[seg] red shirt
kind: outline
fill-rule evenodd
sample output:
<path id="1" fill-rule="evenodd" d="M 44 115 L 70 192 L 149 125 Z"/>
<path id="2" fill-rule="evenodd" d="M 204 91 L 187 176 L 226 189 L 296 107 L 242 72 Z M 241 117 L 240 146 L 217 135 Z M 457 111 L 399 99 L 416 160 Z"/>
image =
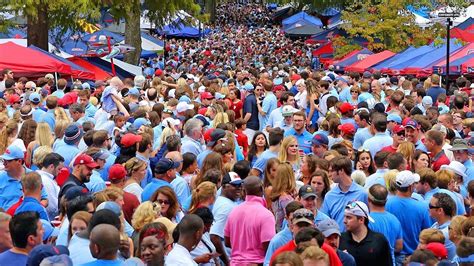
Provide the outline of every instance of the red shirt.
<path id="1" fill-rule="evenodd" d="M 384 151 L 392 153 L 396 153 L 397 149 L 395 149 L 392 145 L 388 145 L 390 146 L 387 146 L 381 149 L 383 150 L 380 151 Z"/>
<path id="2" fill-rule="evenodd" d="M 124 213 L 124 218 L 131 224 L 132 217 L 135 210 L 140 204 L 139 200 L 137 198 L 134 194 L 127 192 L 124 191 L 123 200 L 124 200 L 124 204 L 122 208 Z"/>
<path id="3" fill-rule="evenodd" d="M 442 165 L 447 165 L 451 162 L 445 154 L 444 150 L 440 150 L 442 151 L 432 157 L 432 168 L 435 172 L 439 170 Z"/>
<path id="4" fill-rule="evenodd" d="M 247 157 L 248 147 L 248 139 L 247 135 L 244 134 L 244 132 L 238 129 L 236 129 L 235 132 L 238 145 L 242 148 L 243 155 L 246 157 Z"/>
<path id="5" fill-rule="evenodd" d="M 229 109 L 234 111 L 235 113 L 235 119 L 237 119 L 241 118 L 240 110 L 242 110 L 243 106 L 243 101 L 239 100 L 238 102 L 232 102 L 231 100 L 230 104 Z"/>
<path id="6" fill-rule="evenodd" d="M 329 258 L 329 265 L 332 266 L 342 266 L 342 264 L 334 249 L 325 243 L 324 243 L 321 248 L 322 249 L 328 254 Z M 272 256 L 270 262 L 270 266 L 272 263 L 278 255 L 284 252 L 289 251 L 295 251 L 296 245 L 296 243 L 293 239 L 286 244 L 277 249 Z"/>

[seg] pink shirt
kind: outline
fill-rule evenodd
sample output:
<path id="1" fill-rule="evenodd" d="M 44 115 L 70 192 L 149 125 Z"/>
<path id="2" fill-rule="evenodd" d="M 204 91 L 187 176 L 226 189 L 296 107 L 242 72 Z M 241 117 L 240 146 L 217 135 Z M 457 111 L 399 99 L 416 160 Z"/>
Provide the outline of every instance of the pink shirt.
<path id="1" fill-rule="evenodd" d="M 246 196 L 245 202 L 234 208 L 229 215 L 224 231 L 224 236 L 229 237 L 232 249 L 231 258 L 231 265 L 245 265 L 249 263 L 264 263 L 265 251 L 262 245 L 263 242 L 269 242 L 275 234 L 275 219 L 272 213 L 266 207 L 265 201 L 262 197 L 252 196 Z"/>

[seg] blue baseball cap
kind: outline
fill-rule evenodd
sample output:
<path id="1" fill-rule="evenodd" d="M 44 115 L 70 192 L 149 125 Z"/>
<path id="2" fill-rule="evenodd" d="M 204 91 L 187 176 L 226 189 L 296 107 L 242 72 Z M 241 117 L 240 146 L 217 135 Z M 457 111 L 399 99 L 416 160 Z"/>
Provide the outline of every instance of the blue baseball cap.
<path id="1" fill-rule="evenodd" d="M 348 80 L 341 76 L 337 76 L 339 77 L 336 77 L 335 81 L 341 81 L 347 83 L 349 83 Z"/>
<path id="2" fill-rule="evenodd" d="M 186 102 L 188 104 L 192 103 L 191 102 L 191 100 L 187 95 L 183 95 L 179 98 L 179 102 Z"/>
<path id="3" fill-rule="evenodd" d="M 249 82 L 247 82 L 244 86 L 244 88 L 245 90 L 250 91 L 254 90 L 254 86 Z"/>
<path id="4" fill-rule="evenodd" d="M 24 159 L 24 153 L 20 148 L 15 145 L 11 145 L 9 146 L 8 146 L 3 155 L 0 156 L 1 159 L 8 161 L 13 160 Z"/>
<path id="5" fill-rule="evenodd" d="M 180 163 L 179 162 L 175 162 L 172 160 L 168 158 L 163 158 L 159 160 L 155 167 L 155 173 L 159 174 L 163 174 L 172 169 L 175 169 L 179 167 L 180 165 Z"/>
<path id="6" fill-rule="evenodd" d="M 130 89 L 129 90 L 127 95 L 132 95 L 139 96 L 140 94 L 139 90 L 135 87 L 134 87 Z"/>
<path id="7" fill-rule="evenodd" d="M 145 118 L 141 117 L 143 118 L 137 118 L 133 123 L 133 127 L 138 130 L 142 125 L 150 125 L 151 123 L 150 121 Z"/>
<path id="8" fill-rule="evenodd" d="M 417 129 L 418 127 L 418 123 L 414 120 L 410 119 L 405 123 L 404 127 L 405 125 L 405 128 L 411 127 L 409 128 Z"/>
<path id="9" fill-rule="evenodd" d="M 38 93 L 34 92 L 30 94 L 29 97 L 30 102 L 35 103 L 33 104 L 37 104 L 40 103 L 41 99 L 41 97 Z"/>
<path id="10" fill-rule="evenodd" d="M 315 134 L 312 140 L 312 145 L 325 145 L 327 146 L 329 142 L 328 137 L 323 134 Z"/>
<path id="11" fill-rule="evenodd" d="M 118 216 L 122 215 L 121 214 L 121 209 L 119 205 L 115 202 L 111 201 L 106 201 L 97 206 L 96 211 L 100 211 L 101 210 L 106 209 L 111 211 Z"/>
<path id="12" fill-rule="evenodd" d="M 402 119 L 401 119 L 400 115 L 396 114 L 389 114 L 387 117 L 387 122 L 397 122 L 395 123 L 400 124 L 402 123 Z"/>
<path id="13" fill-rule="evenodd" d="M 40 219 L 41 222 L 43 226 L 44 232 L 43 237 L 43 241 L 45 241 L 49 239 L 51 237 L 57 237 L 59 234 L 59 229 L 53 226 L 49 221 L 42 219 Z"/>
<path id="14" fill-rule="evenodd" d="M 42 261 L 46 258 L 54 256 L 63 255 L 70 255 L 69 251 L 67 247 L 62 245 L 58 245 L 54 246 L 50 244 L 46 244 L 48 245 L 39 245 L 33 248 L 30 252 L 28 256 L 27 264 L 25 265 L 31 266 L 35 266 L 40 265 Z"/>

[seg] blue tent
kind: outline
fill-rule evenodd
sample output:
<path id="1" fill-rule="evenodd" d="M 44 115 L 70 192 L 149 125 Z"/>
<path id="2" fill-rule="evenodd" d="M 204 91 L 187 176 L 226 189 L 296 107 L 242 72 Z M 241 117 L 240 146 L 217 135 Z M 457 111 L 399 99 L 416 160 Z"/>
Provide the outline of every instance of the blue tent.
<path id="1" fill-rule="evenodd" d="M 462 30 L 465 30 L 470 26 L 474 24 L 474 18 L 470 17 L 468 18 L 463 22 L 456 26 L 456 28 L 458 28 Z"/>
<path id="2" fill-rule="evenodd" d="M 3 39 L 11 39 L 9 38 L 23 39 L 27 37 L 27 36 L 26 32 L 18 28 L 10 27 L 4 32 L 0 32 L 0 38 Z"/>
<path id="3" fill-rule="evenodd" d="M 125 39 L 125 37 L 119 34 L 106 30 L 100 30 L 93 33 L 84 35 L 82 39 L 87 42 L 93 43 L 94 42 L 98 42 L 101 35 L 108 37 L 111 37 L 111 44 L 119 43 Z"/>
<path id="4" fill-rule="evenodd" d="M 424 18 L 429 19 L 430 17 L 429 12 L 431 11 L 428 8 L 423 6 L 424 7 L 415 8 L 414 6 L 410 5 L 406 6 L 407 10 L 414 14 L 418 15 Z"/>
<path id="5" fill-rule="evenodd" d="M 329 29 L 328 29 L 321 32 L 311 37 L 310 40 L 318 42 L 325 42 L 329 39 L 337 35 L 340 35 L 345 36 L 346 34 L 344 30 L 340 28 L 336 27 L 334 27 Z"/>
<path id="6" fill-rule="evenodd" d="M 141 37 L 160 46 L 163 47 L 164 47 L 164 42 L 155 38 L 152 36 L 144 32 L 141 32 Z"/>
<path id="7" fill-rule="evenodd" d="M 312 16 L 303 11 L 300 12 L 282 21 L 283 28 L 288 27 L 294 24 L 299 22 L 304 21 L 308 23 L 322 28 L 323 24 L 320 19 Z"/>
<path id="8" fill-rule="evenodd" d="M 474 59 L 474 54 L 470 54 L 468 55 L 458 59 L 451 62 L 450 63 L 450 74 L 461 74 L 461 65 L 465 63 L 464 62 L 471 60 L 473 57 Z M 445 74 L 446 70 L 446 66 L 445 64 L 442 66 L 433 66 L 433 73 L 440 74 Z"/>
<path id="9" fill-rule="evenodd" d="M 427 45 L 417 48 L 411 47 L 407 48 L 404 52 L 399 53 L 388 60 L 384 61 L 373 67 L 373 69 L 380 70 L 384 69 L 388 69 L 406 62 L 411 60 L 416 57 L 423 55 L 435 49 L 431 46 Z"/>
<path id="10" fill-rule="evenodd" d="M 167 37 L 190 38 L 197 38 L 202 37 L 210 33 L 210 29 L 200 29 L 197 27 L 184 25 L 183 23 L 179 23 L 176 25 L 171 24 L 164 26 L 161 30 L 157 31 L 161 34 L 165 35 Z"/>

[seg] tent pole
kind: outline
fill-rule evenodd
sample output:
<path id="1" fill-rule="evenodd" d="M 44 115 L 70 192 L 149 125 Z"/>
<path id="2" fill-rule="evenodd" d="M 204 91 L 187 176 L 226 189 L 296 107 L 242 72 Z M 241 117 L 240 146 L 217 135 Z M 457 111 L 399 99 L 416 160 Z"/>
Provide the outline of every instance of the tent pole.
<path id="1" fill-rule="evenodd" d="M 58 81 L 57 72 L 54 73 L 55 75 L 54 74 L 55 78 L 55 85 L 57 91 L 58 89 L 58 83 L 57 85 Z"/>

